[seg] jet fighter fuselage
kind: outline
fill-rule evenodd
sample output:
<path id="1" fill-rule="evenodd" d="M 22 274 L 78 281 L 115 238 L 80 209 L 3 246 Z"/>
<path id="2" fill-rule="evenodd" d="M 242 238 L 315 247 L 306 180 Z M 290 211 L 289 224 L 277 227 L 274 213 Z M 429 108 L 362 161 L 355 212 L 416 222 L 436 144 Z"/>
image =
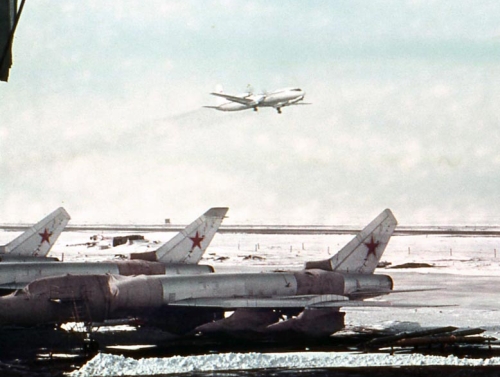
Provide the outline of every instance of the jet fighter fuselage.
<path id="1" fill-rule="evenodd" d="M 338 308 L 347 304 L 351 296 L 358 300 L 371 296 L 368 292 L 376 292 L 378 296 L 383 292 L 389 293 L 393 285 L 392 279 L 386 275 L 348 274 L 330 271 L 316 270 L 308 270 L 286 273 L 207 274 L 183 276 L 136 276 L 98 275 L 60 276 L 40 279 L 30 284 L 27 290 L 20 290 L 13 294 L 0 298 L 0 326 L 12 324 L 29 326 L 41 322 L 50 323 L 75 320 L 71 305 L 75 302 L 89 301 L 92 321 L 102 321 L 129 317 L 133 316 L 144 317 L 150 313 L 161 309 L 194 308 L 220 310 L 234 310 L 242 307 L 256 309 L 305 309 Z M 30 301 L 30 310 L 26 312 L 26 305 L 16 309 L 16 303 Z M 41 314 L 34 317 L 33 311 Z"/>
<path id="2" fill-rule="evenodd" d="M 192 275 L 210 273 L 214 271 L 213 267 L 207 265 L 191 264 L 168 264 L 160 262 L 156 262 L 140 260 L 118 260 L 114 261 L 88 262 L 67 262 L 49 261 L 41 263 L 37 262 L 11 263 L 10 262 L 0 263 L 0 290 L 6 291 L 23 288 L 29 283 L 38 279 L 54 276 L 73 275 L 86 275 L 111 274 L 128 276 L 137 275 L 170 275 L 185 274 Z"/>

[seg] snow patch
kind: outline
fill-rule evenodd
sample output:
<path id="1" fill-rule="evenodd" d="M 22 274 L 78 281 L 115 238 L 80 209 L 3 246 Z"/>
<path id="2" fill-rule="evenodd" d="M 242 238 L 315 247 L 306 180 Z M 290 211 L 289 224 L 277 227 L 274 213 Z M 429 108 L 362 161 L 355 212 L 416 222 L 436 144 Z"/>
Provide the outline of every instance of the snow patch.
<path id="1" fill-rule="evenodd" d="M 183 357 L 177 356 L 166 358 L 158 358 L 136 359 L 102 353 L 97 355 L 80 369 L 71 373 L 72 377 L 87 376 L 126 376 L 187 373 L 201 371 L 219 371 L 265 369 L 281 368 L 292 369 L 329 368 L 340 367 L 422 366 L 434 366 L 438 365 L 459 366 L 483 366 L 500 365 L 500 357 L 485 359 L 472 359 L 460 358 L 451 355 L 447 357 L 439 356 L 429 356 L 417 354 L 392 355 L 388 354 L 371 354 L 319 352 L 295 353 L 232 353 Z"/>

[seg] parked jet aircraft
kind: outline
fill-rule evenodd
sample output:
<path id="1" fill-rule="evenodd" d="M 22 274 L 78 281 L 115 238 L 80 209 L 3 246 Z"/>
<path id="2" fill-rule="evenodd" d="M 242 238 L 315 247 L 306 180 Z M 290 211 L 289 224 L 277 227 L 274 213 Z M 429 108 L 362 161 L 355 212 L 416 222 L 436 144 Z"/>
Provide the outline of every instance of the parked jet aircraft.
<path id="1" fill-rule="evenodd" d="M 46 256 L 71 218 L 63 207 L 57 209 L 33 226 L 24 232 L 6 245 L 0 246 L 0 261 L 7 262 L 20 262 L 35 261 L 40 262 L 57 260 L 57 258 L 50 258 Z"/>
<path id="2" fill-rule="evenodd" d="M 281 114 L 281 108 L 286 106 L 295 105 L 305 105 L 309 103 L 299 102 L 304 99 L 305 95 L 304 91 L 298 88 L 287 88 L 274 91 L 274 92 L 263 94 L 246 93 L 241 95 L 230 95 L 222 93 L 212 92 L 211 95 L 218 96 L 230 101 L 217 106 L 203 106 L 207 108 L 212 108 L 221 111 L 237 111 L 251 109 L 257 111 L 259 107 L 273 107 Z"/>
<path id="3" fill-rule="evenodd" d="M 228 208 L 211 208 L 183 230 L 156 250 L 142 253 L 130 253 L 130 260 L 120 260 L 96 262 L 59 262 L 53 261 L 40 263 L 36 262 L 14 263 L 6 263 L 0 264 L 0 291 L 10 290 L 22 288 L 32 281 L 43 277 L 70 274 L 79 275 L 102 274 L 130 275 L 175 274 L 196 274 L 213 272 L 213 267 L 206 265 L 197 265 L 222 222 Z"/>
<path id="4" fill-rule="evenodd" d="M 390 276 L 373 274 L 375 269 L 397 224 L 396 220 L 390 210 L 385 210 L 334 256 L 327 260 L 306 263 L 304 270 L 295 272 L 271 273 L 254 273 L 210 274 L 191 276 L 121 276 L 107 275 L 75 276 L 71 275 L 40 279 L 8 296 L 0 298 L 0 325 L 17 325 L 28 326 L 40 324 L 61 323 L 72 320 L 87 321 L 102 321 L 111 319 L 137 317 L 161 324 L 163 328 L 177 333 L 194 329 L 203 333 L 215 332 L 267 334 L 298 334 L 316 337 L 326 336 L 342 328 L 344 324 L 344 313 L 338 312 L 341 306 L 389 306 L 382 302 L 364 302 L 363 299 L 393 293 L 393 282 Z M 233 316 L 213 322 L 213 318 L 222 318 L 223 311 L 235 311 Z M 87 315 L 83 319 L 80 311 L 74 311 L 75 305 L 85 307 Z M 279 321 L 283 315 L 287 316 L 287 320 Z"/>

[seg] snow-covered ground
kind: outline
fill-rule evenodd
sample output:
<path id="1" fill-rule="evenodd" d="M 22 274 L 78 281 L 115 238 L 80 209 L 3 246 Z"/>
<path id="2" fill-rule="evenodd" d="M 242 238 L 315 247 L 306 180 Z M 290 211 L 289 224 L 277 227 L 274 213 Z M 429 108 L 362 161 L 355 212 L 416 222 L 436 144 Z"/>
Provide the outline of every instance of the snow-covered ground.
<path id="1" fill-rule="evenodd" d="M 395 283 L 395 289 L 434 288 L 439 289 L 417 292 L 397 293 L 380 299 L 403 303 L 422 304 L 421 308 L 414 309 L 400 308 L 345 308 L 347 330 L 359 327 L 386 328 L 409 331 L 438 326 L 481 327 L 487 330 L 485 335 L 500 338 L 500 304 L 498 288 L 500 284 L 500 237 L 420 236 L 393 236 L 381 260 L 392 263 L 389 267 L 410 263 L 425 263 L 434 267 L 402 269 L 386 268 L 377 269 L 376 273 L 391 275 Z M 447 358 L 429 357 L 418 355 L 394 355 L 293 353 L 295 354 L 230 354 L 138 360 L 101 354 L 84 367 L 85 375 L 120 375 L 124 370 L 138 374 L 173 373 L 222 368 L 230 369 L 230 365 L 251 369 L 271 365 L 276 368 L 283 363 L 288 367 L 306 368 L 327 366 L 362 365 L 433 365 L 465 363 L 491 364 L 500 364 L 499 359 L 477 360 L 459 360 L 453 357 Z M 264 271 L 302 268 L 305 261 L 324 259 L 333 254 L 353 237 L 348 235 L 271 235 L 249 234 L 217 234 L 201 263 L 212 264 L 217 272 L 252 271 Z M 117 254 L 126 254 L 133 250 L 133 245 L 104 250 L 82 246 L 66 246 L 88 242 L 91 232 L 64 232 L 53 250 L 52 255 L 69 260 L 102 260 Z M 164 242 L 172 237 L 173 233 L 145 233 L 146 239 Z M 0 232 L 0 243 L 7 242 L 15 236 L 15 232 Z M 445 307 L 424 307 L 428 305 L 450 305 Z"/>
<path id="2" fill-rule="evenodd" d="M 500 365 L 500 358 L 480 359 L 461 359 L 455 356 L 442 357 L 438 356 L 426 356 L 418 354 L 393 355 L 385 354 L 370 354 L 335 352 L 301 352 L 299 353 L 232 353 L 184 357 L 176 356 L 168 358 L 153 358 L 136 360 L 131 358 L 104 354 L 99 354 L 79 370 L 70 374 L 74 376 L 110 376 L 167 375 L 194 372 L 267 369 L 274 368 L 299 369 L 345 367 L 421 366 L 447 365 L 452 366 L 485 366 Z"/>

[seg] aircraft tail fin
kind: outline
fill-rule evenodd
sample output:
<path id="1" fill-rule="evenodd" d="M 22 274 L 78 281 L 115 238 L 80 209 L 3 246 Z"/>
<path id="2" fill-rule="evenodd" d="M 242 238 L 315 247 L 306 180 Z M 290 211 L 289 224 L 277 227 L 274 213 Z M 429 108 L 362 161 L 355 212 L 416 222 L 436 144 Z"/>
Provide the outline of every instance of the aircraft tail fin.
<path id="1" fill-rule="evenodd" d="M 45 257 L 48 253 L 66 226 L 70 219 L 69 215 L 64 208 L 60 207 L 20 235 L 12 241 L 3 247 L 3 252 L 13 256 L 28 257 Z"/>
<path id="2" fill-rule="evenodd" d="M 215 101 L 215 105 L 214 108 L 218 108 L 218 107 L 228 101 L 227 100 L 227 99 L 220 97 L 216 97 Z M 221 84 L 217 84 L 214 89 L 214 92 L 212 93 L 220 94 L 224 94 L 224 90 L 222 85 Z"/>
<path id="3" fill-rule="evenodd" d="M 305 269 L 319 269 L 349 273 L 372 274 L 374 271 L 397 225 L 397 220 L 389 209 L 386 209 L 369 224 L 335 255 L 331 258 L 326 260 L 306 262 Z"/>
<path id="4" fill-rule="evenodd" d="M 217 84 L 214 89 L 215 92 L 220 93 L 224 93 L 224 90 L 222 85 L 221 84 Z"/>
<path id="5" fill-rule="evenodd" d="M 139 253 L 131 254 L 130 259 L 141 259 L 156 260 L 163 263 L 174 264 L 197 264 L 201 259 L 204 253 L 209 245 L 222 222 L 229 208 L 221 208 L 215 207 L 210 209 L 202 215 L 171 239 L 155 251 L 151 253 Z"/>

